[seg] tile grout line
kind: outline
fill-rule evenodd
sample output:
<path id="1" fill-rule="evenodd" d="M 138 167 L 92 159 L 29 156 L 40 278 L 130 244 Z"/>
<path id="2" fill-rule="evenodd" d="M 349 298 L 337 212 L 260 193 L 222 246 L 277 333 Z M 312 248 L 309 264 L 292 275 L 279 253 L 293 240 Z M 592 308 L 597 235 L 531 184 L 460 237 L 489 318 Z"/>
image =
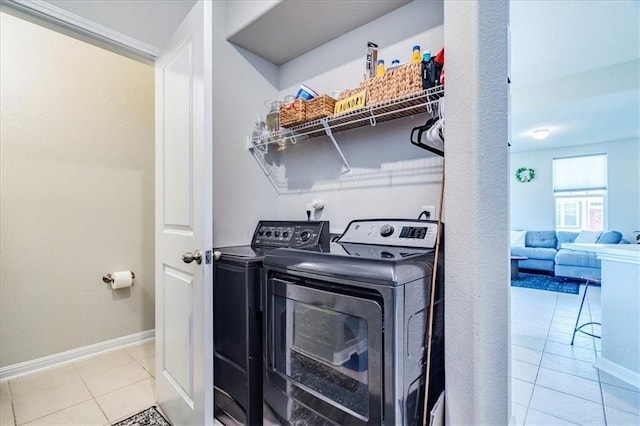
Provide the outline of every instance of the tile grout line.
<path id="1" fill-rule="evenodd" d="M 539 384 L 537 382 L 538 375 L 541 367 L 542 357 L 536 376 L 536 382 L 534 385 L 534 393 L 536 387 L 538 387 L 565 394 L 578 398 L 591 403 L 597 403 L 577 395 L 571 394 Z M 557 414 L 558 413 L 547 413 L 543 411 L 543 413 L 571 423 L 575 423 L 574 421 Z M 549 332 L 551 328 L 551 324 L 556 315 L 556 311 L 558 308 L 558 300 L 557 298 L 554 307 L 554 311 L 551 322 L 549 326 Z M 547 333 L 547 337 L 545 340 L 545 344 L 543 348 L 542 355 L 544 357 L 546 346 L 549 339 Z M 530 403 L 525 417 L 525 421 L 528 417 L 529 411 L 531 408 Z M 604 411 L 604 404 L 603 399 L 601 393 L 601 405 Z M 577 360 L 574 358 L 566 357 L 564 358 Z M 575 376 L 583 379 L 590 380 L 579 376 Z M 601 389 L 600 381 L 598 379 L 599 385 Z M 605 416 L 605 426 L 606 426 L 606 414 Z M 533 399 L 533 391 L 532 393 L 531 400 Z M 554 371 L 560 371 L 559 369 Z M 564 372 L 566 374 L 570 373 Z M 526 425 L 526 420 L 524 424 Z M 591 317 L 589 312 L 590 319 Z M 561 355 L 557 355 L 560 356 L 565 356 Z"/>
<path id="2" fill-rule="evenodd" d="M 531 405 L 537 384 L 538 377 L 540 370 L 546 347 L 548 339 L 549 332 L 551 328 L 556 309 L 557 309 L 558 298 L 557 295 L 555 299 L 553 313 L 550 320 L 545 337 L 545 341 L 542 349 L 541 354 L 540 360 L 538 364 L 532 390 L 527 407 L 527 408 L 523 422 L 523 426 L 525 426 L 529 416 L 529 412 L 531 408 Z"/>
<path id="3" fill-rule="evenodd" d="M 79 402 L 70 406 L 65 407 L 58 409 L 46 414 L 36 418 L 32 419 L 25 423 L 18 424 L 17 419 L 15 415 L 15 409 L 14 412 L 14 424 L 17 426 L 21 426 L 26 425 L 40 419 L 53 415 L 62 411 L 81 404 L 85 403 L 90 400 L 93 399 L 93 395 L 81 376 L 80 375 L 74 365 L 71 362 L 73 370 L 78 374 L 78 376 L 91 396 L 91 398 Z M 10 393 L 12 405 L 13 408 L 13 396 L 10 388 Z"/>
<path id="4" fill-rule="evenodd" d="M 570 419 L 563 416 L 563 414 L 553 413 L 546 412 L 541 410 L 535 410 L 545 414 L 549 416 L 554 417 L 559 419 L 570 423 L 579 425 L 575 419 Z M 579 396 L 560 391 L 556 389 L 551 388 L 541 385 L 536 385 L 542 388 L 555 392 L 560 393 L 574 397 L 590 403 L 597 404 L 596 402 L 583 398 Z M 606 421 L 604 425 L 606 426 Z"/>
<path id="5" fill-rule="evenodd" d="M 536 376 L 534 380 L 534 386 L 532 392 L 531 397 L 525 418 L 525 423 L 522 425 L 526 425 L 526 420 L 529 415 L 529 411 L 531 408 L 531 403 L 533 400 L 533 396 L 535 392 L 536 386 L 539 386 L 537 382 L 545 352 L 548 340 L 556 310 L 557 310 L 558 296 L 556 296 L 554 306 L 553 312 L 548 326 L 544 344 L 541 353 L 540 361 L 536 372 Z"/>
<path id="6" fill-rule="evenodd" d="M 597 382 L 598 384 L 600 399 L 600 403 L 603 414 L 604 424 L 607 426 L 608 424 L 605 406 L 601 379 L 600 375 L 600 371 L 594 367 L 598 378 Z M 590 298 L 587 294 L 586 303 L 587 304 L 588 322 L 594 321 L 592 315 Z M 597 353 L 596 338 L 590 336 L 592 344 L 592 349 L 594 353 L 594 359 L 597 359 Z M 593 325 L 590 325 L 591 333 L 595 333 Z M 576 395 L 572 395 L 579 398 L 584 399 Z M 586 290 L 586 284 L 585 286 L 585 292 Z"/>
<path id="7" fill-rule="evenodd" d="M 579 379 L 587 380 L 596 383 L 600 382 L 599 381 L 591 378 L 589 378 L 575 374 L 559 369 L 557 369 L 549 367 L 544 367 L 540 366 L 540 368 L 544 368 L 548 370 L 550 370 L 554 372 L 564 373 L 565 374 L 573 377 Z M 585 362 L 586 364 L 586 361 L 574 360 L 576 361 Z M 551 355 L 555 355 L 557 354 L 553 354 L 549 353 Z M 566 359 L 570 359 L 572 358 L 568 358 Z"/>
<path id="8" fill-rule="evenodd" d="M 604 393 L 602 385 L 602 383 L 600 375 L 600 371 L 598 369 L 597 373 L 598 377 L 598 383 L 600 392 L 600 396 L 602 403 L 602 408 L 605 424 L 605 426 L 609 425 L 608 424 L 607 412 L 606 407 L 604 401 Z"/>
<path id="9" fill-rule="evenodd" d="M 17 425 L 16 413 L 15 411 L 13 397 L 13 393 L 11 387 L 10 380 L 7 380 L 7 387 L 9 390 L 9 394 L 11 409 L 13 417 L 13 425 Z"/>
<path id="10" fill-rule="evenodd" d="M 574 398 L 578 399 L 595 404 L 600 404 L 597 402 L 579 395 L 574 394 L 566 392 L 550 387 L 543 385 L 535 385 L 542 388 L 573 397 Z M 557 417 L 559 416 L 554 414 L 552 414 Z"/>
<path id="11" fill-rule="evenodd" d="M 150 379 L 155 379 L 150 375 L 143 379 L 133 382 L 121 387 L 100 395 L 94 396 L 91 392 L 93 399 L 96 403 L 105 416 L 110 425 L 111 421 L 104 411 L 102 407 L 98 401 L 97 398 L 105 396 L 115 392 L 120 391 L 125 388 L 138 384 Z M 125 416 L 121 419 L 113 421 L 115 422 L 119 421 L 135 413 L 135 412 Z"/>
<path id="12" fill-rule="evenodd" d="M 94 396 L 89 388 L 89 391 L 92 395 L 95 402 L 104 416 L 107 421 L 107 425 L 112 425 L 127 418 L 131 415 L 136 413 L 128 414 L 119 419 L 117 419 L 112 422 L 104 411 L 97 398 L 122 389 L 126 387 L 134 385 L 142 382 L 150 378 L 155 379 L 151 374 L 145 367 L 141 365 L 137 358 L 134 358 L 125 348 L 124 350 L 127 355 L 141 368 L 148 374 L 148 377 L 138 381 L 129 384 L 101 395 Z M 154 399 L 155 397 L 155 390 L 154 392 Z"/>
<path id="13" fill-rule="evenodd" d="M 560 334 L 564 334 L 573 324 L 564 325 L 562 319 L 571 318 L 575 319 L 576 313 L 569 314 L 571 305 L 568 301 L 557 296 L 555 300 L 551 322 L 547 328 L 547 334 L 541 349 L 541 358 L 538 363 L 533 390 L 542 389 L 558 392 L 582 400 L 591 404 L 601 404 L 600 411 L 596 406 L 593 415 L 603 414 L 602 421 L 604 425 L 611 425 L 612 419 L 607 419 L 608 410 L 605 404 L 604 377 L 597 368 L 594 374 L 588 372 L 586 368 L 589 365 L 592 372 L 594 363 L 592 355 L 597 359 L 599 343 L 595 338 L 589 336 L 582 339 L 582 345 L 575 346 L 576 351 L 565 351 L 562 346 L 568 346 Z M 583 380 L 587 380 L 595 385 L 592 393 L 587 397 L 580 396 L 572 393 L 544 386 L 538 383 L 545 354 L 552 355 L 558 360 L 559 365 L 544 367 L 561 372 Z M 593 292 L 589 292 L 587 299 L 586 314 L 590 322 L 597 318 L 598 296 Z M 525 415 L 525 424 L 531 417 L 533 397 L 532 392 L 527 405 Z M 566 362 L 577 363 L 579 368 L 568 371 L 561 367 Z M 564 419 L 563 413 L 544 412 L 543 413 L 571 422 L 577 421 L 569 418 Z M 524 350 L 539 351 L 526 345 L 527 340 L 514 346 Z M 524 364 L 533 365 L 529 356 L 525 356 L 526 360 L 517 360 Z M 614 384 L 609 386 L 627 390 L 627 387 Z M 554 326 L 559 334 L 550 337 Z M 523 323 L 524 326 L 535 327 L 534 323 Z M 551 351 L 555 350 L 556 345 L 559 353 L 546 352 L 547 348 Z M 596 326 L 592 326 L 591 332 L 595 333 Z M 621 410 L 633 414 L 638 414 L 625 410 Z M 580 373 L 584 368 L 584 374 Z M 571 333 L 567 336 L 571 338 Z M 511 325 L 513 329 L 514 322 Z"/>
<path id="14" fill-rule="evenodd" d="M 593 362 L 571 356 L 568 356 L 564 354 L 556 354 L 550 352 L 550 354 L 569 359 L 576 361 L 580 361 L 588 363 L 593 364 Z M 595 349 L 594 338 L 590 337 L 591 341 L 590 347 L 578 346 L 572 345 L 575 347 L 582 350 L 591 349 Z M 554 309 L 554 319 L 556 313 L 557 307 L 557 300 Z M 551 340 L 552 344 L 553 343 L 563 344 L 563 342 L 558 342 Z M 591 321 L 591 314 L 589 310 L 589 321 Z M 555 371 L 561 371 L 568 374 L 572 374 L 565 371 L 559 370 Z M 589 307 L 588 302 L 589 298 L 587 296 L 587 308 Z M 597 351 L 594 351 L 594 355 L 597 355 Z M 575 321 L 572 321 L 572 324 L 575 324 Z M 548 336 L 547 337 L 547 341 L 549 341 Z M 583 337 L 578 335 L 577 337 Z M 578 292 L 578 297 L 580 294 Z M 546 349 L 546 342 L 545 347 Z"/>
<path id="15" fill-rule="evenodd" d="M 598 379 L 598 385 L 600 392 L 600 396 L 602 407 L 603 417 L 604 415 L 605 426 L 609 425 L 608 424 L 608 420 L 607 413 L 604 396 L 604 392 L 600 372 L 600 370 L 596 368 L 596 371 Z M 589 315 L 589 321 L 593 321 L 593 318 L 591 310 L 591 301 L 589 297 L 587 299 L 587 307 Z M 592 338 L 593 344 L 593 348 L 596 360 L 598 355 L 597 350 L 596 338 Z M 592 333 L 594 333 L 594 328 L 592 324 L 591 327 Z"/>
<path id="16" fill-rule="evenodd" d="M 75 363 L 72 363 L 74 369 L 78 374 L 81 380 L 89 392 L 95 404 L 96 404 L 106 420 L 107 420 L 107 425 L 110 425 L 111 423 L 108 417 L 101 406 L 98 402 L 95 396 L 89 387 L 80 373 L 80 372 L 76 366 Z"/>
<path id="17" fill-rule="evenodd" d="M 155 379 L 155 377 L 135 358 L 132 355 L 125 351 L 125 352 L 135 364 L 139 366 L 147 375 L 147 377 L 113 390 L 102 395 L 95 395 L 91 390 L 82 376 L 74 361 L 70 363 L 73 370 L 77 375 L 90 396 L 90 398 L 69 406 L 61 408 L 46 414 L 30 420 L 26 423 L 19 424 L 22 425 L 53 415 L 62 411 L 85 403 L 92 400 L 98 407 L 107 422 L 106 425 L 109 425 L 113 424 L 97 400 L 98 397 L 117 391 L 129 386 L 137 384 L 149 379 Z M 18 426 L 14 404 L 14 397 L 11 384 L 11 380 L 7 380 L 7 385 L 9 392 L 10 403 L 13 416 L 13 425 Z"/>

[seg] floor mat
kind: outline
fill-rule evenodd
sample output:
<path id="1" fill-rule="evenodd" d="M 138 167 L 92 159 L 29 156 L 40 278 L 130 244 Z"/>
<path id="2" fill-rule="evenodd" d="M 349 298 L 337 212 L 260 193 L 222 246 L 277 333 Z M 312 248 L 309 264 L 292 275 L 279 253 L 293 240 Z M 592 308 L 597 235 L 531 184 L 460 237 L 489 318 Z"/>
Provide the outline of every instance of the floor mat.
<path id="1" fill-rule="evenodd" d="M 579 288 L 580 282 L 567 279 L 563 277 L 557 277 L 540 274 L 532 274 L 520 272 L 518 277 L 511 280 L 511 285 L 517 287 L 522 287 L 550 291 L 573 294 L 579 294 Z"/>
<path id="2" fill-rule="evenodd" d="M 155 406 L 151 407 L 133 415 L 128 418 L 121 421 L 113 424 L 113 426 L 172 426 L 160 413 Z"/>

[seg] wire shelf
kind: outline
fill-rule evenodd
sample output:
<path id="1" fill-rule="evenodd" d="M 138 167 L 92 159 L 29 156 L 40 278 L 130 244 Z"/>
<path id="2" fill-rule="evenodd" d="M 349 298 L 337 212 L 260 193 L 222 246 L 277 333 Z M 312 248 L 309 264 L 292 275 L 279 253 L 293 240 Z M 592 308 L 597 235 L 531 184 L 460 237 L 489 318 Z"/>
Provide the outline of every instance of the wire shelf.
<path id="1" fill-rule="evenodd" d="M 318 119 L 277 131 L 262 135 L 260 137 L 250 138 L 250 148 L 267 145 L 283 139 L 310 139 L 326 135 L 333 131 L 344 131 L 369 125 L 374 126 L 379 123 L 423 113 L 432 112 L 434 104 L 444 95 L 444 86 L 439 86 L 427 90 L 365 107 L 338 115 Z"/>

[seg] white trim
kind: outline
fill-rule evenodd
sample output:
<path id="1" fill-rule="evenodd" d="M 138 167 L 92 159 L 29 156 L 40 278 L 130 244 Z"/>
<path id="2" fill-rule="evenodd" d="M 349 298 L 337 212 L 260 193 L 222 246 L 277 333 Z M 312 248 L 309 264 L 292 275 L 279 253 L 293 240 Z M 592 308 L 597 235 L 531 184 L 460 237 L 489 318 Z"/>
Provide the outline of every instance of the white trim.
<path id="1" fill-rule="evenodd" d="M 574 243 L 563 243 L 561 248 L 566 248 L 568 249 L 595 252 L 598 259 L 608 261 L 623 263 L 627 263 L 636 265 L 640 265 L 640 246 L 633 244 L 604 244 Z"/>
<path id="2" fill-rule="evenodd" d="M 6 0 L 9 5 L 31 14 L 44 18 L 54 23 L 65 26 L 65 27 L 107 42 L 131 50 L 148 57 L 154 58 L 159 55 L 160 49 L 136 39 L 77 15 L 55 6 L 43 0 Z"/>
<path id="3" fill-rule="evenodd" d="M 621 365 L 603 357 L 599 356 L 595 362 L 594 367 L 611 375 L 639 389 L 640 389 L 640 373 L 635 372 Z"/>
<path id="4" fill-rule="evenodd" d="M 43 357 L 28 361 L 0 368 L 0 381 L 4 381 L 14 377 L 27 374 L 76 361 L 105 352 L 120 349 L 144 342 L 155 338 L 155 329 L 145 331 L 98 343 Z"/>
<path id="5" fill-rule="evenodd" d="M 604 250 L 596 254 L 598 259 L 603 260 L 622 263 L 627 263 L 635 265 L 640 265 L 640 250 L 635 250 L 635 252 L 631 250 L 626 250 L 628 251 L 609 249 L 611 250 Z M 629 245 L 631 247 L 635 246 Z M 627 246 L 626 244 L 623 246 Z"/>

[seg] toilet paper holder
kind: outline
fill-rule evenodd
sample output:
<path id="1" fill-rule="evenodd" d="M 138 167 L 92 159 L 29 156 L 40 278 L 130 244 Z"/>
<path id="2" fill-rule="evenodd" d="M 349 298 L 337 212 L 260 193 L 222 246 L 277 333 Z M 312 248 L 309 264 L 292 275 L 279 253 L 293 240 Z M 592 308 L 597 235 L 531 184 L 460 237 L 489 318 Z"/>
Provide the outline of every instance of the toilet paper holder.
<path id="1" fill-rule="evenodd" d="M 111 273 L 106 273 L 108 274 L 103 275 L 102 279 L 104 283 L 111 284 L 114 282 L 114 279 Z M 134 272 L 131 272 L 131 278 L 134 279 L 135 277 L 135 276 Z"/>

